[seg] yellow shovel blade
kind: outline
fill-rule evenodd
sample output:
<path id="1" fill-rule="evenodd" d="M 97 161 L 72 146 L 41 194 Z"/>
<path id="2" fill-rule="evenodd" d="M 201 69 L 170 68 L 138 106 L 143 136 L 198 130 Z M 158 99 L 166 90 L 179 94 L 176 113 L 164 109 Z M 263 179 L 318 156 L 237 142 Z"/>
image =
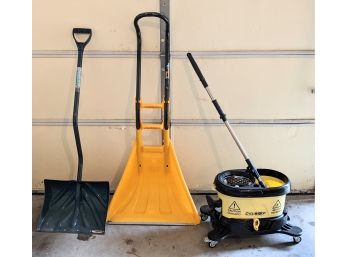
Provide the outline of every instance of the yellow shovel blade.
<path id="1" fill-rule="evenodd" d="M 184 225 L 199 224 L 200 219 L 182 174 L 173 146 L 170 142 L 167 154 L 164 150 L 164 146 L 145 146 L 140 149 L 139 155 L 141 167 L 138 165 L 137 146 L 134 144 L 123 175 L 115 193 L 111 201 L 108 209 L 107 220 L 110 223 L 137 224 L 157 224 Z"/>

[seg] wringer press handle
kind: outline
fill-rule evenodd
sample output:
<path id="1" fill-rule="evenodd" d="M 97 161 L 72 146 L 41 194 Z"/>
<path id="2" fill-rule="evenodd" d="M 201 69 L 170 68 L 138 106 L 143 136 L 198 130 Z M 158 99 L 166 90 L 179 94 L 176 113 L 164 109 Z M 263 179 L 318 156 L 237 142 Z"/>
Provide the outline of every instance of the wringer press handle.
<path id="1" fill-rule="evenodd" d="M 222 121 L 223 121 L 230 133 L 238 147 L 244 157 L 245 160 L 248 165 L 248 169 L 252 172 L 259 182 L 260 185 L 265 188 L 266 186 L 262 180 L 257 170 L 257 169 L 252 163 L 246 151 L 229 123 L 226 117 L 226 115 L 221 108 L 218 102 L 215 98 L 210 90 L 208 85 L 203 75 L 193 57 L 191 53 L 187 53 L 187 56 L 196 73 L 200 80 L 203 86 L 206 90 L 212 101 L 216 109 L 219 114 Z"/>

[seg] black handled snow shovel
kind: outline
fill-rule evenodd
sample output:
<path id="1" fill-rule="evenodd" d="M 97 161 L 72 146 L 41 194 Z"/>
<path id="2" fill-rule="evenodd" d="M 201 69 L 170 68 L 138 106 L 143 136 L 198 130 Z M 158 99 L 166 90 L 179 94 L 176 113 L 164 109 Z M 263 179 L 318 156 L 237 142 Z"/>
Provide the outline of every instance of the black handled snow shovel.
<path id="1" fill-rule="evenodd" d="M 220 116 L 221 120 L 223 121 L 230 133 L 242 154 L 248 166 L 246 171 L 250 172 L 253 176 L 255 176 L 259 183 L 261 187 L 266 188 L 265 184 L 262 180 L 257 169 L 253 164 L 250 159 L 246 151 L 229 123 L 226 117 L 226 115 L 221 108 L 219 104 L 212 94 L 206 81 L 191 53 L 187 53 L 187 57 L 188 57 L 190 62 L 201 82 L 204 88 L 205 88 L 215 107 Z"/>
<path id="2" fill-rule="evenodd" d="M 68 181 L 44 179 L 45 191 L 45 198 L 41 214 L 37 226 L 37 231 L 48 232 L 56 232 L 86 234 L 103 234 L 105 231 L 105 225 L 109 196 L 109 182 L 82 181 L 83 156 L 80 139 L 78 125 L 78 115 L 81 77 L 83 53 L 85 47 L 90 41 L 92 34 L 91 29 L 85 28 L 74 28 L 72 32 L 78 51 L 78 58 L 76 76 L 73 116 L 73 126 L 78 156 L 78 164 L 77 179 Z M 80 41 L 76 38 L 79 33 L 79 37 L 88 36 L 84 42 Z"/>

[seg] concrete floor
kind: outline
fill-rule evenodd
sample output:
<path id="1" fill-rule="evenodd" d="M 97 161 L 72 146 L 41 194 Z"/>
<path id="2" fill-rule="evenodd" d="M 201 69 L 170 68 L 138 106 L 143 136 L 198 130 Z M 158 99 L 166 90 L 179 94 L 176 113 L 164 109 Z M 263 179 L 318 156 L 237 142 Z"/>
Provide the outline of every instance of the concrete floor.
<path id="1" fill-rule="evenodd" d="M 78 235 L 35 232 L 35 226 L 41 210 L 44 196 L 40 195 L 33 195 L 33 221 L 32 246 L 32 256 L 38 256 L 61 257 L 95 256 L 102 257 L 106 256 L 131 257 L 154 257 L 158 256 L 163 257 L 168 256 L 173 257 L 178 256 L 182 257 L 187 256 L 203 257 L 204 256 L 225 257 L 229 256 L 238 257 L 252 256 L 257 257 L 309 257 L 314 256 L 314 232 L 315 228 L 314 213 L 314 196 L 289 196 L 287 203 L 289 212 L 291 219 L 291 224 L 299 226 L 303 229 L 302 241 L 295 246 L 292 242 L 292 237 L 279 234 L 259 236 L 250 238 L 242 238 L 226 239 L 221 242 L 213 249 L 209 248 L 202 240 L 207 234 L 210 229 L 210 224 L 206 222 L 196 226 L 147 226 L 125 225 L 107 225 L 105 235 L 101 236 L 93 236 L 86 241 L 76 239 Z M 193 196 L 195 202 L 198 207 L 205 204 L 205 196 Z"/>

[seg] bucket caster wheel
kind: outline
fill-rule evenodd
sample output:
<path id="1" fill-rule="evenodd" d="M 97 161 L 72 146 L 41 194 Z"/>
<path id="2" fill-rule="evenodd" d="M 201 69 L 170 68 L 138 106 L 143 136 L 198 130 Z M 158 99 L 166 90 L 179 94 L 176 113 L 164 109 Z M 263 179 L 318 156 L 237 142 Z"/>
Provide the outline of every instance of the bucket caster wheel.
<path id="1" fill-rule="evenodd" d="M 298 237 L 293 237 L 294 244 L 295 243 L 297 244 L 300 243 L 302 239 L 299 235 Z"/>
<path id="2" fill-rule="evenodd" d="M 209 243 L 209 247 L 211 248 L 215 248 L 218 243 L 217 241 L 213 241 Z"/>
<path id="3" fill-rule="evenodd" d="M 203 220 L 203 222 L 208 220 L 209 216 L 205 214 L 200 214 L 201 220 L 202 222 Z"/>
<path id="4" fill-rule="evenodd" d="M 205 237 L 204 240 L 204 242 L 208 243 L 208 246 L 211 248 L 215 248 L 218 243 L 218 241 L 215 241 L 211 240 L 207 237 Z"/>

